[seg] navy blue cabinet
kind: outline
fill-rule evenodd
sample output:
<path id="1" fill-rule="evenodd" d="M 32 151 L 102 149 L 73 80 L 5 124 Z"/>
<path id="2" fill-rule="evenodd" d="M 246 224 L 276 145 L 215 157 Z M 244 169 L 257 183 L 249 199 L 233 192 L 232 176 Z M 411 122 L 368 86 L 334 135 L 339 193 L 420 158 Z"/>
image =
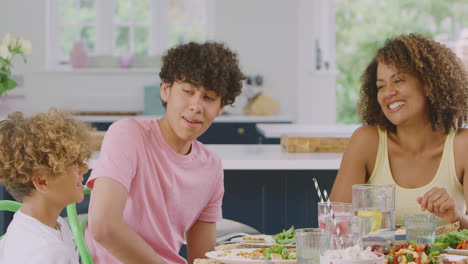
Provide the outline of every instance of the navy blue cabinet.
<path id="1" fill-rule="evenodd" d="M 261 143 L 260 135 L 257 131 L 256 127 L 256 123 L 213 123 L 207 131 L 197 139 L 204 144 L 257 144 Z"/>
<path id="2" fill-rule="evenodd" d="M 316 177 L 322 189 L 330 193 L 337 171 L 332 170 L 225 170 L 225 193 L 223 201 L 223 217 L 249 225 L 266 234 L 275 234 L 293 225 L 297 228 L 312 227 L 317 227 L 317 205 L 318 199 L 312 179 Z"/>
<path id="3" fill-rule="evenodd" d="M 3 235 L 6 231 L 6 229 L 8 225 L 11 221 L 14 213 L 5 211 L 0 211 L 0 235 Z M 0 200 L 14 200 L 12 196 L 8 193 L 3 185 L 0 185 Z"/>
<path id="4" fill-rule="evenodd" d="M 206 144 L 279 144 L 279 139 L 265 139 L 262 134 L 257 131 L 256 124 L 255 122 L 214 122 L 203 135 L 199 136 L 198 140 Z M 113 122 L 92 122 L 91 125 L 100 131 L 106 131 Z M 275 123 L 286 124 L 291 122 L 261 122 L 264 123 Z"/>
<path id="5" fill-rule="evenodd" d="M 326 189 L 330 193 L 337 171 L 333 170 L 225 170 L 225 194 L 223 200 L 223 217 L 249 225 L 266 234 L 275 234 L 293 225 L 297 228 L 317 227 L 317 206 L 318 198 L 311 178 L 316 177 L 322 189 Z M 0 234 L 4 233 L 8 224 L 11 220 L 12 213 L 0 212 Z M 89 196 L 85 196 L 85 202 L 78 204 L 77 209 L 79 213 L 86 213 L 89 202 Z M 0 199 L 13 199 L 2 186 L 0 186 Z M 86 180 L 89 176 L 89 172 L 85 176 Z M 64 211 L 61 216 L 66 216 Z"/>

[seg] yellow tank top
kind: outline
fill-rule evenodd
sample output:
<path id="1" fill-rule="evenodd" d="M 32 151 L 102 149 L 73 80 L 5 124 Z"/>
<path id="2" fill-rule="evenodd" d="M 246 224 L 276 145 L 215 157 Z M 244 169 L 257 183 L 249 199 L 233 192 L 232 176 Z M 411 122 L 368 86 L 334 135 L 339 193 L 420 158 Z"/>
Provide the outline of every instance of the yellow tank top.
<path id="1" fill-rule="evenodd" d="M 460 210 L 466 211 L 466 206 L 464 198 L 464 190 L 456 175 L 453 145 L 455 131 L 451 131 L 447 136 L 444 145 L 442 157 L 437 171 L 431 182 L 424 186 L 412 189 L 399 187 L 395 182 L 390 169 L 387 145 L 387 130 L 378 128 L 379 138 L 379 142 L 377 155 L 374 169 L 367 183 L 372 184 L 396 184 L 396 223 L 398 225 L 404 225 L 405 214 L 419 212 L 421 212 L 420 207 L 416 200 L 417 197 L 421 196 L 434 187 L 443 187 L 455 198 L 457 206 Z M 439 219 L 438 226 L 447 224 L 446 220 Z"/>

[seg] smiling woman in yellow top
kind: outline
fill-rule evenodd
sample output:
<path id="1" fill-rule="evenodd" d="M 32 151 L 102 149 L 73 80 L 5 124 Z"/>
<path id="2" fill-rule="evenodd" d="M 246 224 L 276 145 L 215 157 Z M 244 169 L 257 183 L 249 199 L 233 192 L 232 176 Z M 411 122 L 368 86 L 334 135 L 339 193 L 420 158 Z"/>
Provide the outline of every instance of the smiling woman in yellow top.
<path id="1" fill-rule="evenodd" d="M 468 119 L 468 83 L 466 71 L 462 63 L 449 48 L 418 34 L 410 34 L 389 39 L 377 53 L 365 71 L 361 79 L 360 116 L 365 125 L 355 131 L 346 149 L 331 195 L 331 201 L 352 202 L 351 185 L 364 183 L 381 184 L 396 183 L 396 224 L 404 224 L 404 214 L 421 212 L 426 210 L 440 218 L 439 225 L 459 221 L 462 228 L 468 228 L 468 218 L 466 214 L 466 203 L 468 196 L 468 184 L 463 185 L 468 175 L 468 129 L 463 128 Z"/>

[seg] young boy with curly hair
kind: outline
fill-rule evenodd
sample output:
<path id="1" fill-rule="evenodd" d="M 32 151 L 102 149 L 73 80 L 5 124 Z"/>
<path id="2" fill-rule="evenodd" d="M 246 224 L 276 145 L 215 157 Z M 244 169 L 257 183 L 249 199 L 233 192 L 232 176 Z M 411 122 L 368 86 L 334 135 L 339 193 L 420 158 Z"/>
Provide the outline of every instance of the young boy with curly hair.
<path id="1" fill-rule="evenodd" d="M 65 113 L 50 109 L 49 113 L 41 113 L 29 118 L 25 118 L 18 112 L 11 114 L 7 119 L 0 122 L 0 182 L 14 198 L 22 203 L 20 210 L 15 213 L 12 221 L 9 225 L 6 233 L 0 241 L 0 263 L 31 264 L 51 263 L 56 264 L 78 264 L 78 256 L 73 241 L 71 232 L 67 224 L 58 214 L 69 204 L 83 201 L 83 174 L 88 170 L 85 162 L 91 155 L 91 139 L 89 126 L 70 117 Z"/>
<path id="2" fill-rule="evenodd" d="M 221 114 L 225 105 L 232 104 L 241 91 L 243 76 L 239 68 L 237 55 L 221 44 L 215 43 L 196 44 L 188 43 L 169 50 L 163 60 L 163 66 L 160 72 L 161 85 L 160 92 L 166 111 L 164 116 L 157 120 L 141 120 L 131 119 L 115 122 L 106 133 L 102 146 L 99 159 L 86 185 L 92 190 L 89 214 L 89 227 L 86 231 L 87 244 L 95 263 L 187 263 L 178 253 L 186 237 L 189 260 L 191 264 L 195 258 L 203 258 L 205 253 L 215 247 L 216 222 L 222 218 L 221 205 L 224 192 L 223 171 L 220 159 L 205 146 L 195 139 L 207 130 L 215 118 Z"/>

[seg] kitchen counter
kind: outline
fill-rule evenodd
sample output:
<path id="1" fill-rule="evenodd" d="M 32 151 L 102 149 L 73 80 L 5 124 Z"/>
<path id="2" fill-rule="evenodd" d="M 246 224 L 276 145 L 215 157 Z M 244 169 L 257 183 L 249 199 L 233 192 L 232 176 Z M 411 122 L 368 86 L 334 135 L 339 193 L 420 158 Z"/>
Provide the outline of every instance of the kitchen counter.
<path id="1" fill-rule="evenodd" d="M 283 150 L 280 145 L 244 145 L 218 144 L 216 145 L 206 145 L 212 150 L 219 155 L 222 160 L 224 170 L 338 170 L 342 157 L 342 153 L 288 153 Z M 94 152 L 88 166 L 92 169 L 95 165 L 100 152 Z"/>
<path id="2" fill-rule="evenodd" d="M 248 123 L 271 122 L 275 122 L 288 123 L 293 122 L 293 118 L 288 115 L 261 116 L 236 115 L 222 115 L 214 119 L 214 123 L 231 122 L 243 122 Z M 117 116 L 108 115 L 110 116 L 88 115 L 82 115 L 80 116 L 76 116 L 77 119 L 88 122 L 114 122 L 118 120 L 130 118 L 141 119 L 158 119 L 163 116 L 146 115 L 128 116 Z"/>
<path id="3" fill-rule="evenodd" d="M 316 125 L 294 124 L 257 124 L 257 130 L 266 138 L 280 138 L 281 135 L 286 134 L 293 136 L 321 137 L 345 137 L 349 138 L 357 128 L 361 126 L 360 124 L 344 125 L 345 124 L 327 125 Z"/>

